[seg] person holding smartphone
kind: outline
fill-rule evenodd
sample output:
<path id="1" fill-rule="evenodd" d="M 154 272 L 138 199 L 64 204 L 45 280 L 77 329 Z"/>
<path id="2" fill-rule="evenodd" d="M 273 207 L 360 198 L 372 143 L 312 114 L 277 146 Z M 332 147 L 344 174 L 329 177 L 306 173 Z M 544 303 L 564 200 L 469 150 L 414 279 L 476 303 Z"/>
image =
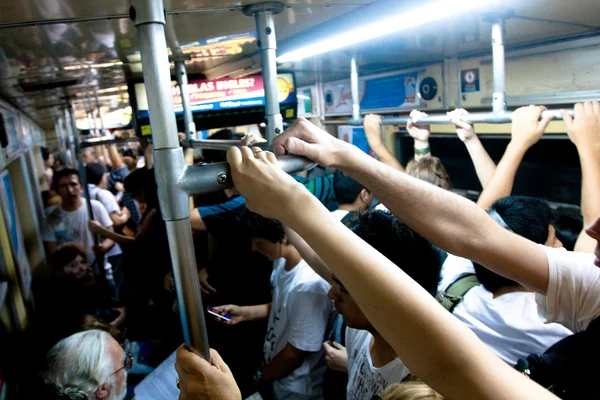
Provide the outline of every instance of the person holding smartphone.
<path id="1" fill-rule="evenodd" d="M 259 370 L 255 378 L 261 389 L 261 394 L 278 399 L 322 399 L 322 383 L 326 365 L 323 354 L 322 345 L 332 310 L 332 304 L 327 295 L 329 284 L 313 271 L 287 239 L 282 226 L 278 221 L 265 218 L 247 211 L 242 218 L 242 224 L 248 231 L 252 241 L 252 249 L 262 254 L 273 262 L 273 272 L 271 276 L 272 292 L 272 302 L 267 304 L 240 307 L 236 305 L 227 305 L 214 308 L 222 314 L 228 314 L 232 321 L 218 320 L 228 325 L 234 325 L 243 321 L 268 320 L 268 328 L 264 343 L 264 367 Z"/>

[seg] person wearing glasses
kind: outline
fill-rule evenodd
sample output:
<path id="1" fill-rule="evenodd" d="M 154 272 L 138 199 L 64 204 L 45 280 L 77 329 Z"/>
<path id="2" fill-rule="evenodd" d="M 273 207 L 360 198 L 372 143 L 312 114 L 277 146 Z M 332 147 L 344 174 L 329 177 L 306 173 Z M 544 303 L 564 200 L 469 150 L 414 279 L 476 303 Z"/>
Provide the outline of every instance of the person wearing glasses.
<path id="1" fill-rule="evenodd" d="M 109 333 L 98 330 L 90 330 L 74 334 L 58 342 L 49 352 L 47 356 L 48 369 L 43 373 L 44 382 L 49 390 L 61 398 L 97 400 L 121 400 L 125 398 L 127 391 L 127 371 L 132 365 L 132 356 L 126 353 L 116 340 Z"/>

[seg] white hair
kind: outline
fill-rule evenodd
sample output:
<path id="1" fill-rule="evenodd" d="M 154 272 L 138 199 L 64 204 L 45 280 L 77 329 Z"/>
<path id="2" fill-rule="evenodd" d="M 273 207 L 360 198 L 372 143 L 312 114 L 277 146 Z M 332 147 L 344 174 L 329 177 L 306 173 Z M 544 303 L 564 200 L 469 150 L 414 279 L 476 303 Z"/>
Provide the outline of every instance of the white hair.
<path id="1" fill-rule="evenodd" d="M 44 372 L 43 377 L 46 384 L 52 387 L 56 394 L 66 396 L 70 399 L 95 399 L 95 394 L 98 388 L 104 383 L 114 386 L 114 364 L 111 356 L 107 350 L 108 341 L 112 338 L 107 332 L 96 330 L 89 330 L 74 334 L 59 341 L 49 352 L 47 356 L 48 364 L 48 369 Z"/>

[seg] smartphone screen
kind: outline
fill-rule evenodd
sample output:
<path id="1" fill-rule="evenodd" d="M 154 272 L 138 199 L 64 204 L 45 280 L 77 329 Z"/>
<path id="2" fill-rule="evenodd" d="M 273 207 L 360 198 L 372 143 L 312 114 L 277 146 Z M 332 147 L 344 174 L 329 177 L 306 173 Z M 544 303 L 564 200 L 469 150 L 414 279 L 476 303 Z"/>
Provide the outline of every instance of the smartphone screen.
<path id="1" fill-rule="evenodd" d="M 231 321 L 231 317 L 229 314 L 223 313 L 220 311 L 214 308 L 210 307 L 207 308 L 208 313 L 209 313 L 217 317 L 227 321 Z"/>

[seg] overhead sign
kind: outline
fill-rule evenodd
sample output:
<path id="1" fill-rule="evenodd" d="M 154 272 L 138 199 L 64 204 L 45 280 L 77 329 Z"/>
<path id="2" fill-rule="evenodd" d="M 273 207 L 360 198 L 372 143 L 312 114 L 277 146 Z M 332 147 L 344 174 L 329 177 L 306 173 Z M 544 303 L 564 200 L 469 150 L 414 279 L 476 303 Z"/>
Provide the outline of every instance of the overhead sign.
<path id="1" fill-rule="evenodd" d="M 361 110 L 380 110 L 417 107 L 420 103 L 420 99 L 417 95 L 419 84 L 419 76 L 418 72 L 408 72 L 410 73 L 399 74 L 383 77 L 359 80 L 359 97 Z M 330 115 L 337 115 L 350 114 L 352 111 L 352 98 L 349 81 L 329 83 L 324 85 L 325 103 L 325 114 Z"/>
<path id="2" fill-rule="evenodd" d="M 262 75 L 252 75 L 241 78 L 227 78 L 215 80 L 201 80 L 191 81 L 188 85 L 189 104 L 192 112 L 202 112 L 265 106 L 264 85 Z M 278 97 L 280 104 L 290 104 L 296 102 L 294 76 L 290 73 L 278 74 Z M 138 117 L 143 118 L 148 116 L 148 107 L 144 83 L 138 83 L 135 87 L 138 109 Z M 183 113 L 181 93 L 177 84 L 173 81 L 172 92 L 173 103 L 176 113 Z"/>

